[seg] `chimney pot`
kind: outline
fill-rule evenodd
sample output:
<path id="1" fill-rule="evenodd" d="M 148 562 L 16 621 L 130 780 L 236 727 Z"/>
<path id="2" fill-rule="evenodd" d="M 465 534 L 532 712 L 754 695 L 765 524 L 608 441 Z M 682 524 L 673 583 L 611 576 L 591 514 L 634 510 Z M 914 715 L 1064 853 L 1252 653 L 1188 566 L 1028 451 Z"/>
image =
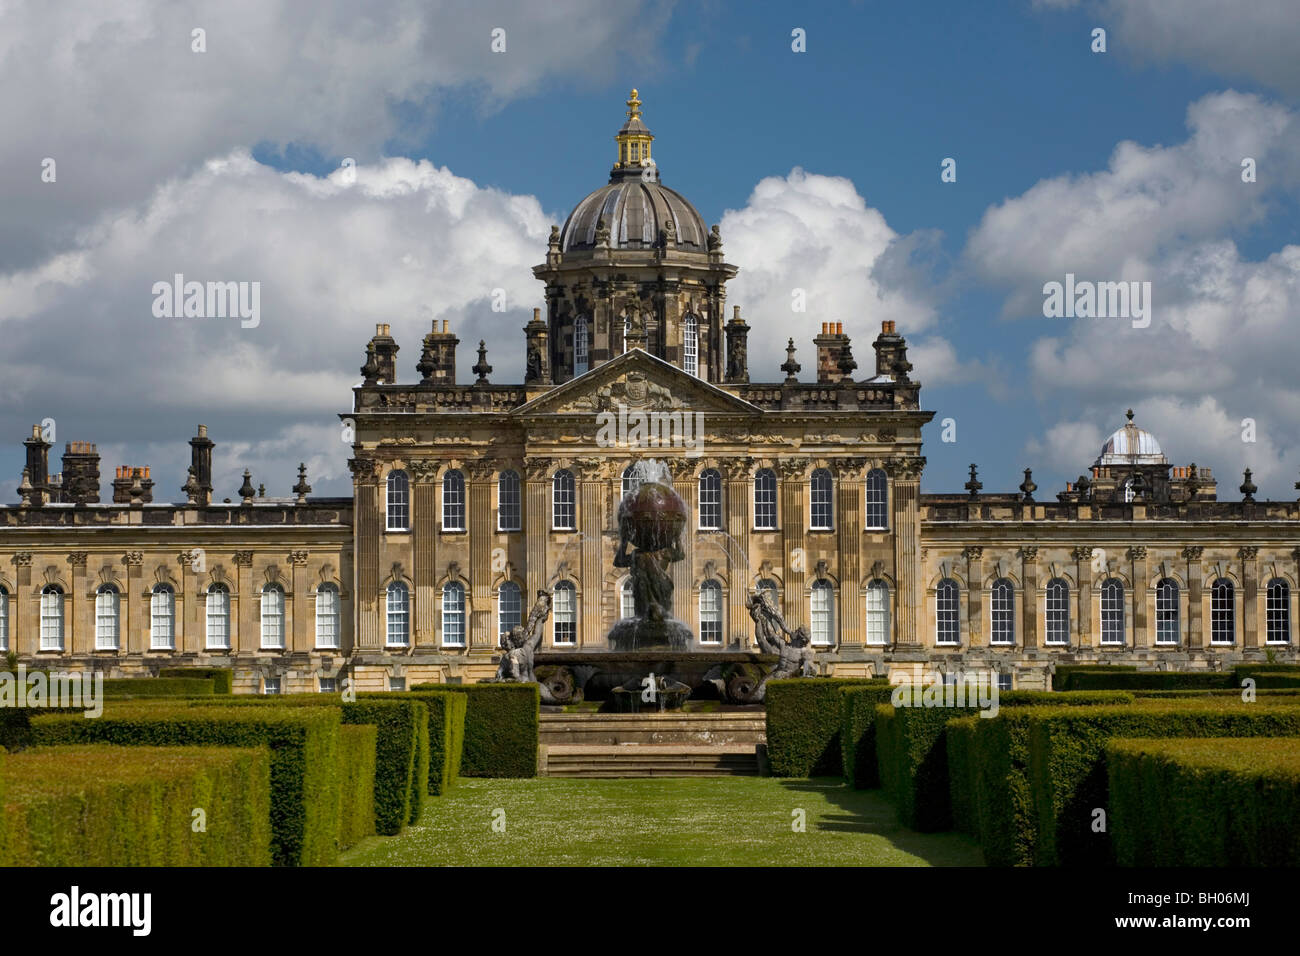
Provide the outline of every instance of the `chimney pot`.
<path id="1" fill-rule="evenodd" d="M 842 327 L 842 322 L 836 322 L 836 334 L 843 334 Z"/>
<path id="2" fill-rule="evenodd" d="M 198 425 L 198 437 L 205 438 L 207 437 L 207 426 L 202 424 Z"/>
<path id="3" fill-rule="evenodd" d="M 540 321 L 540 308 L 533 308 L 533 321 Z"/>
<path id="4" fill-rule="evenodd" d="M 448 320 L 444 318 L 442 321 L 442 331 L 444 334 L 448 332 Z"/>

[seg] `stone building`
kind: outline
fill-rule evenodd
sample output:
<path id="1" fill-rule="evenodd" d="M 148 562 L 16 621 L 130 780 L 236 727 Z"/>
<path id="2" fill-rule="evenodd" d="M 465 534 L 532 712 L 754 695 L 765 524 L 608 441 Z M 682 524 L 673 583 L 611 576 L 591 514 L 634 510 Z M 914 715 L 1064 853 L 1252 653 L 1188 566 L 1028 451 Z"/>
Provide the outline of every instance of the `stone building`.
<path id="1" fill-rule="evenodd" d="M 824 672 L 857 677 L 929 661 L 944 670 L 994 666 L 1012 686 L 1043 686 L 1054 663 L 1108 660 L 1171 668 L 1218 668 L 1243 659 L 1296 659 L 1294 596 L 1300 574 L 1300 503 L 1256 501 L 1248 471 L 1240 501 L 1220 502 L 1210 470 L 1171 465 L 1153 436 L 1130 421 L 1115 432 L 1088 470 L 1052 500 L 1039 500 L 1029 471 L 1017 493 L 984 493 L 974 468 L 963 494 L 921 494 L 922 428 L 934 415 L 922 409 L 904 338 L 886 320 L 861 371 L 841 322 L 824 322 L 812 340 L 816 368 L 805 380 L 792 338 L 778 375 L 748 367 L 745 323 L 737 306 L 727 318 L 726 283 L 739 270 L 724 260 L 721 237 L 681 195 L 662 184 L 634 90 L 608 183 L 585 198 L 552 234 L 535 276 L 545 284 L 545 305 L 524 328 L 525 382 L 493 384 L 484 342 L 468 377 L 457 373 L 458 336 L 444 323 L 424 336 L 412 378 L 405 378 L 388 324 L 375 329 L 344 424 L 352 433 L 352 498 L 313 498 L 304 472 L 288 497 L 267 497 L 246 476 L 237 501 L 213 499 L 211 440 L 199 425 L 182 503 L 156 503 L 147 467 L 118 466 L 110 502 L 100 502 L 99 455 L 90 442 L 69 443 L 59 475 L 49 473 L 49 444 L 34 427 L 16 504 L 0 508 L 0 647 L 30 663 L 131 675 L 184 664 L 234 666 L 239 691 L 333 690 L 348 675 L 363 689 L 397 688 L 425 680 L 478 680 L 492 675 L 501 633 L 520 621 L 539 588 L 554 592 L 547 650 L 603 648 L 609 627 L 632 610 L 625 572 L 614 567 L 617 505 L 649 458 L 663 463 L 693 518 L 683 560 L 674 565 L 674 614 L 691 627 L 701 648 L 753 648 L 746 594 L 770 589 L 789 623 L 808 627 Z"/>

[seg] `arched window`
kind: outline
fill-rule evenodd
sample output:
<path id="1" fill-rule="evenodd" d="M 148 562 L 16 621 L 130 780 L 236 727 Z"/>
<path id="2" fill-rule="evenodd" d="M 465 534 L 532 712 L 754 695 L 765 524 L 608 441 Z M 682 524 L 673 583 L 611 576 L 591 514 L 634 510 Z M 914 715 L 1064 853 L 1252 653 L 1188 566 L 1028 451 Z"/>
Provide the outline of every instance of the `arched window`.
<path id="1" fill-rule="evenodd" d="M 574 373 L 575 378 L 587 372 L 589 367 L 589 356 L 588 325 L 585 316 L 580 316 L 575 320 L 574 333 Z"/>
<path id="2" fill-rule="evenodd" d="M 629 576 L 624 578 L 620 587 L 620 617 L 623 619 L 629 619 L 635 616 L 635 604 L 633 595 L 631 578 Z"/>
<path id="3" fill-rule="evenodd" d="M 1108 578 L 1101 584 L 1101 644 L 1106 645 L 1123 645 L 1125 641 L 1125 623 L 1124 590 L 1122 582 L 1115 578 Z"/>
<path id="4" fill-rule="evenodd" d="M 865 484 L 866 512 L 866 528 L 873 530 L 888 529 L 888 477 L 882 469 L 873 469 L 867 473 Z"/>
<path id="5" fill-rule="evenodd" d="M 833 644 L 833 589 L 831 584 L 823 579 L 818 579 L 812 586 L 810 605 L 810 635 L 812 645 L 824 646 Z"/>
<path id="6" fill-rule="evenodd" d="M 573 584 L 568 581 L 561 581 L 554 587 L 552 612 L 554 622 L 553 643 L 557 645 L 571 645 L 576 643 L 576 592 Z"/>
<path id="7" fill-rule="evenodd" d="M 754 527 L 758 530 L 775 530 L 777 526 L 776 481 L 775 473 L 771 469 L 763 468 L 756 473 L 754 480 Z"/>
<path id="8" fill-rule="evenodd" d="M 1228 578 L 1218 578 L 1213 583 L 1211 590 L 1211 644 L 1233 644 L 1235 637 L 1235 614 L 1234 599 L 1235 589 L 1233 583 Z"/>
<path id="9" fill-rule="evenodd" d="M 63 609 L 64 597 L 62 589 L 56 585 L 50 584 L 43 588 L 41 594 L 41 613 L 40 650 L 62 650 L 64 629 Z"/>
<path id="10" fill-rule="evenodd" d="M 714 580 L 706 580 L 701 585 L 699 594 L 700 640 L 701 644 L 722 644 L 722 591 L 720 583 Z"/>
<path id="11" fill-rule="evenodd" d="M 507 470 L 500 473 L 498 480 L 498 531 L 521 531 L 521 506 L 520 479 L 518 473 L 512 470 Z"/>
<path id="12" fill-rule="evenodd" d="M 560 470 L 555 473 L 553 479 L 553 530 L 574 530 L 576 526 L 575 501 L 575 484 L 573 474 L 567 470 Z"/>
<path id="13" fill-rule="evenodd" d="M 1069 634 L 1069 587 L 1067 582 L 1060 578 L 1053 578 L 1046 584 L 1046 644 L 1063 645 L 1068 644 Z"/>
<path id="14" fill-rule="evenodd" d="M 959 598 L 959 589 L 957 583 L 948 577 L 940 581 L 936 587 L 936 644 L 947 645 L 958 644 L 960 639 L 959 614 L 958 604 Z"/>
<path id="15" fill-rule="evenodd" d="M 624 498 L 637 492 L 642 482 L 638 468 L 637 463 L 635 462 L 626 467 L 622 474 L 621 494 Z"/>
<path id="16" fill-rule="evenodd" d="M 316 590 L 315 614 L 316 648 L 335 649 L 340 647 L 339 633 L 340 607 L 338 587 L 331 583 L 323 583 Z"/>
<path id="17" fill-rule="evenodd" d="M 814 530 L 831 530 L 833 522 L 832 491 L 832 480 L 830 472 L 826 469 L 820 468 L 814 471 L 810 480 L 811 514 L 811 523 L 810 527 Z"/>
<path id="18" fill-rule="evenodd" d="M 4 587 L 0 586 L 0 651 L 9 651 L 9 593 Z"/>
<path id="19" fill-rule="evenodd" d="M 463 473 L 455 468 L 444 473 L 442 484 L 442 502 L 443 506 L 442 531 L 465 531 L 465 490 Z"/>
<path id="20" fill-rule="evenodd" d="M 119 620 L 120 596 L 116 588 L 111 585 L 103 585 L 96 591 L 96 620 L 95 643 L 96 650 L 117 650 L 119 646 Z"/>
<path id="21" fill-rule="evenodd" d="M 890 642 L 890 614 L 889 591 L 886 582 L 876 579 L 868 584 L 866 592 L 866 644 L 874 646 L 887 646 Z"/>
<path id="22" fill-rule="evenodd" d="M 261 647 L 271 649 L 284 649 L 284 626 L 285 598 L 283 589 L 277 584 L 271 583 L 263 588 L 261 599 Z"/>
<path id="23" fill-rule="evenodd" d="M 700 474 L 698 481 L 699 515 L 699 530 L 720 530 L 722 525 L 721 475 L 716 469 L 707 469 Z"/>
<path id="24" fill-rule="evenodd" d="M 388 531 L 407 531 L 409 527 L 409 479 L 404 471 L 396 470 L 389 473 L 387 480 L 387 520 L 386 527 Z"/>
<path id="25" fill-rule="evenodd" d="M 1163 578 L 1156 585 L 1156 644 L 1179 644 L 1179 586 L 1173 579 Z"/>
<path id="26" fill-rule="evenodd" d="M 206 599 L 206 645 L 208 649 L 222 650 L 230 648 L 230 592 L 224 584 L 215 583 L 208 588 Z"/>
<path id="27" fill-rule="evenodd" d="M 158 584 L 153 589 L 151 597 L 150 632 L 150 648 L 157 650 L 173 650 L 175 643 L 175 596 L 172 588 L 165 584 Z"/>
<path id="28" fill-rule="evenodd" d="M 683 369 L 689 374 L 698 376 L 698 328 L 697 317 L 692 313 L 687 313 L 684 318 L 683 325 Z"/>
<path id="29" fill-rule="evenodd" d="M 1001 578 L 994 582 L 990 592 L 991 606 L 991 616 L 990 643 L 996 645 L 1015 645 L 1014 608 L 1014 587 L 1009 579 Z"/>
<path id="30" fill-rule="evenodd" d="M 1281 644 L 1290 643 L 1290 606 L 1289 585 L 1287 581 L 1281 578 L 1273 578 L 1267 583 L 1266 610 L 1266 643 Z"/>
<path id="31" fill-rule="evenodd" d="M 441 622 L 442 646 L 463 648 L 466 644 L 465 621 L 465 592 L 462 583 L 450 581 L 444 584 L 442 592 Z M 389 587 L 389 644 L 409 644 L 409 599 L 405 585 L 397 583 Z"/>
<path id="32" fill-rule="evenodd" d="M 498 589 L 498 606 L 499 644 L 504 645 L 505 638 L 513 627 L 522 625 L 522 612 L 521 591 L 516 583 L 504 580 Z"/>

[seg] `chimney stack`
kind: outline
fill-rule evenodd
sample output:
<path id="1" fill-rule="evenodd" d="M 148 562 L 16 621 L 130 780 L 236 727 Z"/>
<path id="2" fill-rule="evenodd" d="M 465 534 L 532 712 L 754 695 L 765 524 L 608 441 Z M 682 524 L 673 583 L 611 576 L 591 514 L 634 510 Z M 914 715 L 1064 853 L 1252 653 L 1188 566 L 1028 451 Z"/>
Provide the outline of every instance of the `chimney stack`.
<path id="1" fill-rule="evenodd" d="M 533 308 L 533 318 L 523 329 L 526 336 L 526 353 L 525 386 L 542 386 L 552 384 L 549 342 L 549 328 L 546 322 L 541 319 L 540 308 Z"/>
<path id="2" fill-rule="evenodd" d="M 76 504 L 96 503 L 99 501 L 100 479 L 99 469 L 100 461 L 96 445 L 89 442 L 75 441 L 66 443 L 62 461 L 62 501 Z"/>
<path id="3" fill-rule="evenodd" d="M 391 335 L 390 324 L 379 322 L 376 326 L 376 335 L 369 341 L 368 356 L 372 348 L 375 365 L 374 376 L 378 384 L 396 384 L 396 357 L 399 347 Z"/>
<path id="4" fill-rule="evenodd" d="M 214 444 L 208 437 L 207 426 L 200 423 L 197 427 L 197 435 L 189 440 L 192 451 L 192 463 L 194 504 L 207 507 L 211 502 L 213 488 L 212 481 L 212 451 Z M 182 489 L 188 495 L 192 492 L 189 480 Z"/>
<path id="5" fill-rule="evenodd" d="M 835 384 L 848 377 L 848 372 L 857 367 L 851 356 L 849 337 L 842 332 L 842 322 L 822 322 L 822 333 L 813 340 L 817 350 L 817 380 L 819 384 Z"/>
<path id="6" fill-rule="evenodd" d="M 907 359 L 905 338 L 895 332 L 895 322 L 891 320 L 882 321 L 881 332 L 873 343 L 876 354 L 876 375 L 890 375 L 896 382 L 906 384 L 911 383 L 908 374 L 913 367 Z"/>
<path id="7" fill-rule="evenodd" d="M 117 466 L 112 484 L 113 490 L 113 504 L 133 504 L 133 487 L 139 485 L 139 502 L 152 503 L 152 490 L 154 483 L 150 476 L 150 467 Z"/>
<path id="8" fill-rule="evenodd" d="M 431 332 L 424 337 L 421 357 L 416 367 L 421 376 L 420 385 L 454 385 L 456 381 L 456 348 L 460 340 L 448 330 L 448 320 L 442 319 L 442 330 L 438 331 L 438 320 L 433 321 Z"/>
<path id="9" fill-rule="evenodd" d="M 52 444 L 43 438 L 41 425 L 33 424 L 31 437 L 23 442 L 26 449 L 26 464 L 28 478 L 32 491 L 32 505 L 38 508 L 50 500 L 49 491 L 48 453 Z"/>
<path id="10" fill-rule="evenodd" d="M 747 334 L 750 327 L 741 318 L 739 306 L 734 306 L 732 320 L 725 325 L 727 348 L 727 363 L 725 381 L 732 384 L 749 383 L 747 363 Z"/>

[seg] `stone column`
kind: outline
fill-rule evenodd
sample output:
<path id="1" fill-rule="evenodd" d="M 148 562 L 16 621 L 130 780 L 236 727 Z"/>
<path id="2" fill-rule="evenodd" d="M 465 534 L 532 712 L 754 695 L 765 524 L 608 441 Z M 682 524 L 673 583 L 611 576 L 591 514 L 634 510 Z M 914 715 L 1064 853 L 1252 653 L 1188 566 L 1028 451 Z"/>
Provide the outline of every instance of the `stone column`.
<path id="1" fill-rule="evenodd" d="M 546 587 L 552 569 L 547 566 L 547 546 L 550 536 L 550 494 L 555 464 L 549 460 L 535 460 L 527 462 L 524 496 L 524 527 L 526 531 L 526 563 L 525 572 L 527 592 L 523 597 L 523 609 L 529 608 L 538 591 Z"/>
<path id="2" fill-rule="evenodd" d="M 123 655 L 131 653 L 140 654 L 149 649 L 148 619 L 148 604 L 145 596 L 142 571 L 143 553 L 139 551 L 125 553 L 123 561 L 127 568 L 127 577 L 124 614 L 120 622 L 120 650 Z"/>
<path id="3" fill-rule="evenodd" d="M 962 553 L 967 563 L 967 603 L 968 647 L 972 648 L 987 645 L 990 639 L 984 633 L 982 614 L 983 602 L 983 571 L 982 556 L 983 548 L 979 546 L 971 546 L 964 549 Z"/>
<path id="4" fill-rule="evenodd" d="M 40 597 L 32 583 L 31 566 L 32 552 L 16 552 L 12 559 L 15 567 L 15 595 L 11 602 L 10 639 L 10 648 L 24 656 L 35 655 L 39 649 L 40 615 Z"/>
<path id="5" fill-rule="evenodd" d="M 412 645 L 436 645 L 439 604 L 436 563 L 439 550 L 441 517 L 438 496 L 440 484 L 439 461 L 431 459 L 417 459 L 406 462 L 410 482 L 411 572 L 413 594 L 409 594 L 411 618 L 409 622 Z M 472 643 L 473 625 L 472 617 L 467 623 L 467 644 Z M 467 502 L 467 518 L 472 523 L 473 512 Z M 472 595 L 467 603 L 468 607 L 478 607 Z M 386 616 L 386 608 L 382 608 L 375 620 Z M 376 591 L 378 587 L 378 567 L 376 563 Z M 377 635 L 376 646 L 382 641 Z"/>
<path id="6" fill-rule="evenodd" d="M 1266 643 L 1266 637 L 1261 639 L 1259 628 L 1259 597 L 1258 548 L 1254 546 L 1244 546 L 1237 552 L 1242 563 L 1243 637 L 1242 646 L 1246 648 L 1258 647 Z"/>
<path id="7" fill-rule="evenodd" d="M 674 588 L 674 616 L 687 625 L 699 640 L 699 603 L 693 585 L 695 574 L 695 544 L 698 534 L 699 513 L 697 467 L 698 459 L 677 458 L 670 461 L 673 478 L 673 488 L 686 505 L 688 517 L 688 523 L 681 536 L 681 546 L 685 557 L 671 566 L 671 571 Z"/>
<path id="8" fill-rule="evenodd" d="M 835 479 L 836 496 L 834 517 L 837 534 L 838 566 L 841 584 L 839 624 L 841 644 L 859 646 L 865 642 L 862 584 L 863 545 L 862 522 L 862 486 L 866 459 L 846 459 L 841 461 Z"/>
<path id="9" fill-rule="evenodd" d="M 1020 548 L 1019 555 L 1022 561 L 1022 600 L 1020 632 L 1023 636 L 1023 646 L 1026 650 L 1038 648 L 1037 608 L 1038 602 L 1038 575 L 1037 560 L 1038 548 L 1034 546 Z"/>
<path id="10" fill-rule="evenodd" d="M 602 547 L 604 518 L 604 496 L 610 480 L 603 458 L 587 458 L 575 462 L 575 479 L 577 486 L 578 530 L 583 535 L 580 545 L 580 568 L 581 594 L 578 612 L 578 643 L 584 647 L 605 647 L 606 641 L 601 614 L 603 577 Z"/>
<path id="11" fill-rule="evenodd" d="M 468 558 L 472 611 L 470 616 L 469 649 L 490 652 L 499 645 L 498 629 L 495 625 L 497 611 L 492 590 L 492 558 L 494 522 L 492 504 L 492 481 L 498 469 L 494 461 L 475 461 L 467 464 L 468 479 L 466 524 L 468 536 Z M 526 596 L 521 595 L 521 605 L 527 605 Z"/>
<path id="12" fill-rule="evenodd" d="M 72 654 L 93 651 L 95 646 L 94 615 L 95 597 L 86 597 L 86 571 L 88 552 L 71 552 L 67 557 L 71 570 L 71 580 L 65 613 L 67 624 L 64 646 L 67 653 Z"/>
<path id="13" fill-rule="evenodd" d="M 921 577 L 919 532 L 919 479 L 926 460 L 922 457 L 914 458 L 890 458 L 885 463 L 885 470 L 889 477 L 892 527 L 895 550 L 895 571 L 898 594 L 897 644 L 917 646 L 920 642 L 923 584 Z"/>
<path id="14" fill-rule="evenodd" d="M 748 649 L 754 642 L 749 615 L 745 602 L 751 582 L 749 568 L 744 564 L 746 555 L 750 554 L 750 496 L 752 484 L 752 466 L 747 457 L 722 461 L 721 470 L 725 483 L 726 530 L 733 542 L 726 550 L 726 563 L 729 583 L 726 620 L 727 634 L 723 639 L 728 643 L 738 642 L 742 649 Z"/>
<path id="15" fill-rule="evenodd" d="M 1136 546 L 1128 549 L 1126 556 L 1131 563 L 1133 620 L 1133 636 L 1132 645 L 1135 650 L 1144 650 L 1155 640 L 1149 632 L 1148 604 L 1150 599 L 1149 582 L 1149 564 L 1146 546 Z"/>
<path id="16" fill-rule="evenodd" d="M 178 604 L 176 610 L 176 645 L 178 652 L 195 653 L 204 651 L 206 643 L 203 624 L 199 617 L 200 609 L 206 610 L 205 596 L 200 591 L 194 566 L 197 550 L 186 550 L 178 553 L 177 560 L 180 570 L 178 576 L 180 583 L 176 597 Z"/>
<path id="17" fill-rule="evenodd" d="M 1201 649 L 1204 645 L 1202 617 L 1202 604 L 1203 570 L 1200 562 L 1203 552 L 1201 545 L 1183 548 L 1182 557 L 1188 562 L 1187 575 L 1188 588 L 1187 639 L 1187 649 Z"/>
<path id="18" fill-rule="evenodd" d="M 786 584 L 785 620 L 792 630 L 801 625 L 808 626 L 809 620 L 807 571 L 809 558 L 806 549 L 805 499 L 807 492 L 806 470 L 809 460 L 799 458 L 781 459 L 777 464 L 780 483 L 780 524 L 783 552 L 785 556 Z"/>
<path id="19" fill-rule="evenodd" d="M 374 459 L 356 458 L 348 462 L 354 477 L 355 515 L 354 553 L 355 561 L 353 597 L 357 624 L 356 635 L 357 649 L 364 650 L 379 649 L 382 640 L 379 625 L 380 614 L 376 604 L 379 587 L 379 550 L 382 542 L 383 528 L 380 511 L 380 502 L 377 464 Z M 242 579 L 240 606 L 244 606 Z"/>
<path id="20" fill-rule="evenodd" d="M 1076 649 L 1089 649 L 1093 647 L 1091 616 L 1093 591 L 1092 558 L 1094 549 L 1090 546 L 1072 548 L 1071 555 L 1076 564 L 1076 573 L 1078 600 L 1076 619 Z"/>
<path id="21" fill-rule="evenodd" d="M 235 587 L 236 595 L 232 595 L 230 648 L 231 654 L 252 653 L 261 649 L 260 622 L 260 591 L 254 589 L 251 568 L 253 557 L 253 551 L 235 551 L 231 562 L 236 566 Z"/>
<path id="22" fill-rule="evenodd" d="M 314 648 L 314 613 L 308 614 L 309 607 L 314 612 L 314 594 L 309 594 L 306 566 L 310 553 L 305 550 L 297 550 L 289 553 L 287 559 L 290 566 L 290 585 L 292 592 L 287 602 L 290 606 L 292 627 L 291 633 L 286 635 L 286 645 L 289 651 L 300 652 L 308 652 Z"/>

